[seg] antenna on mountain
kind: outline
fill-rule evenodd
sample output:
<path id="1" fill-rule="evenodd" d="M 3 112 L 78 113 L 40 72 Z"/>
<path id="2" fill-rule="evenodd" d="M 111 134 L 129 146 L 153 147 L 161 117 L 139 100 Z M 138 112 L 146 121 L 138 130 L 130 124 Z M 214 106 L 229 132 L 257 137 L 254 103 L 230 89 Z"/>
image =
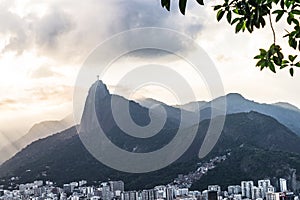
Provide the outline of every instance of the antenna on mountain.
<path id="1" fill-rule="evenodd" d="M 99 75 L 97 75 L 97 80 L 99 80 Z"/>

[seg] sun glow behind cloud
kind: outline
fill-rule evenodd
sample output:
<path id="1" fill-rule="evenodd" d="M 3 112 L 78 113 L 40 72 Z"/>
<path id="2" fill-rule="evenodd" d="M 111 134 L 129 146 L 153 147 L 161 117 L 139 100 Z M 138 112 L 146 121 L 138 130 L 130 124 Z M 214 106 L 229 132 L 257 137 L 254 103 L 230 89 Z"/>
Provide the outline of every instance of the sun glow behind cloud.
<path id="1" fill-rule="evenodd" d="M 76 73 L 71 73 L 70 71 L 68 76 L 68 70 L 57 69 L 52 61 L 46 57 L 37 56 L 34 51 L 27 51 L 18 57 L 13 52 L 3 53 L 0 60 L 0 91 L 1 95 L 0 100 L 0 109 L 1 113 L 0 118 L 0 126 L 2 131 L 6 132 L 10 132 L 21 135 L 35 123 L 45 120 L 54 119 L 60 119 L 71 112 L 72 108 L 72 86 Z M 55 71 L 51 71 L 51 67 L 57 70 Z M 42 66 L 47 65 L 47 67 Z"/>

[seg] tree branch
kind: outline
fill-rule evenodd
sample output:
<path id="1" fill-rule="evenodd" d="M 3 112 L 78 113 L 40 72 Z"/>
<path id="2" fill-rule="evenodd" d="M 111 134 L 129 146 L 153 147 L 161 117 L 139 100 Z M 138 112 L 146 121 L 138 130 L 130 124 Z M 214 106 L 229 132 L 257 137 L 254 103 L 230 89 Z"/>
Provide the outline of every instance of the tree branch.
<path id="1" fill-rule="evenodd" d="M 274 45 L 276 42 L 276 36 L 275 32 L 272 21 L 270 12 L 269 14 L 269 18 L 270 24 L 272 31 L 273 35 Z"/>

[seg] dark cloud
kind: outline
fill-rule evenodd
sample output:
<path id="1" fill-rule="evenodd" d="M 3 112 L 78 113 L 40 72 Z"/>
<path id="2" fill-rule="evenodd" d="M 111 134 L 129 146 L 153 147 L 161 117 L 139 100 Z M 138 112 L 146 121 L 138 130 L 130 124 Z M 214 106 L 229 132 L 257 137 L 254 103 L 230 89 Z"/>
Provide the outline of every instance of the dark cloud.
<path id="1" fill-rule="evenodd" d="M 146 27 L 156 27 L 173 29 L 191 36 L 192 37 L 196 35 L 203 29 L 201 22 L 197 17 L 188 15 L 184 16 L 180 14 L 178 8 L 178 1 L 173 1 L 170 13 L 160 6 L 160 0 L 154 1 L 145 1 L 133 0 L 131 1 L 122 1 L 119 5 L 119 20 L 116 26 L 124 30 L 135 28 Z M 192 2 L 191 3 L 188 9 L 192 9 L 196 4 Z"/>
<path id="2" fill-rule="evenodd" d="M 55 8 L 50 8 L 47 14 L 40 18 L 32 14 L 22 17 L 5 9 L 1 7 L 0 14 L 1 23 L 0 34 L 9 34 L 9 38 L 7 43 L 2 50 L 4 52 L 10 51 L 14 51 L 20 54 L 37 46 L 37 50 L 55 50 L 62 47 L 57 44 L 60 43 L 60 37 L 72 30 L 74 24 L 72 22 L 71 17 L 62 10 Z"/>
<path id="3" fill-rule="evenodd" d="M 22 53 L 24 49 L 26 49 L 27 48 L 29 43 L 29 39 L 26 32 L 30 32 L 26 22 L 25 24 L 23 20 L 23 19 L 17 15 L 9 11 L 2 7 L 0 7 L 0 25 L 1 23 L 0 30 L 0 34 L 3 35 L 9 34 L 11 36 L 10 37 L 7 43 L 3 49 L 3 51 L 15 51 L 18 53 Z"/>
<path id="4" fill-rule="evenodd" d="M 53 9 L 53 11 L 47 14 L 39 20 L 38 21 L 35 28 L 36 36 L 36 43 L 40 46 L 48 48 L 55 48 L 58 43 L 63 41 L 59 41 L 60 37 L 62 35 L 71 31 L 74 26 L 70 16 L 61 10 L 57 9 Z"/>
<path id="5" fill-rule="evenodd" d="M 145 1 L 133 0 L 131 1 L 122 1 L 116 6 L 118 15 L 116 21 L 112 24 L 107 27 L 112 30 L 110 32 L 117 32 L 129 30 L 135 28 L 149 27 L 153 27 L 164 28 L 176 31 L 194 39 L 198 36 L 199 32 L 204 29 L 203 28 L 201 21 L 194 16 L 184 16 L 179 13 L 178 8 L 177 1 L 173 1 L 171 13 L 167 11 L 160 6 L 160 1 Z M 160 35 L 155 34 L 153 37 L 163 43 L 167 46 L 176 51 L 181 51 L 192 50 L 190 43 L 185 40 L 184 37 L 178 38 L 172 34 L 168 37 L 164 37 Z M 152 51 L 148 49 L 144 51 L 140 50 L 136 55 L 143 56 L 161 56 L 164 54 L 162 52 Z M 142 40 L 146 40 L 149 38 L 143 38 L 143 34 L 132 35 L 132 38 L 138 38 Z M 128 40 L 126 41 L 122 41 L 121 45 L 130 47 L 130 43 L 133 41 Z M 192 4 L 188 7 L 192 8 L 196 4 Z M 165 53 L 166 56 L 168 53 Z"/>
<path id="6" fill-rule="evenodd" d="M 193 15 L 182 16 L 178 10 L 178 1 L 173 1 L 171 13 L 161 7 L 160 0 L 144 0 L 146 1 L 134 0 L 129 1 L 121 0 L 107 0 L 101 2 L 94 0 L 89 0 L 82 2 L 77 0 L 71 1 L 66 0 L 64 1 L 50 1 L 46 14 L 41 17 L 35 16 L 33 12 L 25 16 L 21 17 L 9 11 L 9 8 L 14 4 L 8 4 L 0 8 L 1 18 L 0 34 L 9 34 L 10 36 L 8 43 L 2 51 L 14 51 L 21 53 L 26 50 L 35 49 L 39 55 L 50 57 L 61 62 L 72 62 L 81 63 L 88 53 L 100 43 L 114 34 L 134 28 L 151 27 L 169 28 L 183 33 L 191 37 L 196 38 L 203 28 L 201 20 Z M 170 37 L 168 40 L 162 39 L 163 42 L 169 45 L 174 45 L 174 38 Z M 181 49 L 186 49 L 189 45 L 181 40 Z M 124 41 L 119 45 L 130 46 L 130 41 Z M 188 8 L 193 9 L 196 3 L 190 2 Z M 39 2 L 32 0 L 31 5 Z M 200 18 L 204 13 L 199 13 Z"/>

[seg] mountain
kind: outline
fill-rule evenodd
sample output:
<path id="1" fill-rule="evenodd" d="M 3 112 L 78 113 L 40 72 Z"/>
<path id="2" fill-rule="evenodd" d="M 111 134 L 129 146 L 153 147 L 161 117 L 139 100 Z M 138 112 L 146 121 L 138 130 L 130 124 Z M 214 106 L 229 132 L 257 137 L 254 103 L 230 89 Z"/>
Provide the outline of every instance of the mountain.
<path id="1" fill-rule="evenodd" d="M 254 111 L 270 116 L 274 118 L 289 128 L 294 132 L 300 136 L 300 111 L 297 107 L 287 103 L 280 103 L 272 104 L 258 103 L 254 101 L 249 100 L 245 98 L 241 95 L 236 93 L 231 93 L 224 96 L 219 97 L 209 102 L 202 102 L 204 101 L 197 102 L 193 102 L 186 104 L 181 107 L 185 108 L 189 108 L 192 104 L 199 104 L 200 111 L 206 108 L 215 109 L 219 108 L 223 106 L 224 102 L 226 102 L 226 113 L 229 114 L 237 113 Z M 199 112 L 199 110 L 194 110 L 194 112 Z M 211 117 L 215 117 L 217 114 Z"/>
<path id="2" fill-rule="evenodd" d="M 195 102 L 191 102 L 183 105 L 169 106 L 173 109 L 180 108 L 190 113 L 196 112 L 200 112 L 200 116 L 204 118 L 201 119 L 208 119 L 222 114 L 218 109 L 218 108 L 222 107 L 223 103 L 226 102 L 226 113 L 229 114 L 237 113 L 254 111 L 270 116 L 274 118 L 289 128 L 294 132 L 300 136 L 300 110 L 295 106 L 288 103 L 283 102 L 279 102 L 274 104 L 270 104 L 258 103 L 254 101 L 249 100 L 245 98 L 241 95 L 236 93 L 232 93 L 222 96 L 213 100 L 209 102 L 201 101 Z M 165 108 L 165 104 L 156 100 L 150 99 L 145 99 L 144 101 L 140 101 L 142 105 L 146 105 L 148 107 L 155 105 L 163 105 Z M 211 117 L 212 110 L 214 110 L 215 115 Z M 206 112 L 203 110 L 208 109 Z"/>
<path id="3" fill-rule="evenodd" d="M 114 179 L 120 179 L 125 181 L 128 189 L 138 189 L 150 187 L 159 184 L 164 184 L 172 181 L 178 174 L 187 173 L 195 169 L 199 161 L 197 155 L 209 125 L 210 120 L 207 119 L 200 122 L 196 137 L 194 141 L 189 148 L 176 162 L 169 166 L 160 170 L 154 172 L 137 174 L 127 173 L 114 170 L 104 165 L 94 158 L 84 147 L 77 133 L 76 127 L 73 127 L 62 132 L 34 142 L 5 163 L 0 166 L 0 178 L 7 180 L 13 176 L 18 176 L 20 182 L 25 182 L 32 181 L 36 179 L 53 180 L 59 184 L 80 179 L 87 179 L 88 181 Z M 107 137 L 114 143 L 125 150 L 133 152 L 149 152 L 160 148 L 166 145 L 175 137 L 177 125 L 175 119 L 168 119 L 165 125 L 157 135 L 146 139 L 136 138 L 126 134 L 118 127 L 113 117 L 111 106 L 111 99 L 115 98 L 117 110 L 123 109 L 120 107 L 126 102 L 129 106 L 131 115 L 134 121 L 142 126 L 149 122 L 149 109 L 139 105 L 138 103 L 131 101 L 119 96 L 110 94 L 105 85 L 101 81 L 97 81 L 91 88 L 88 95 L 82 119 L 81 126 L 77 127 L 79 131 L 84 131 L 98 123 L 106 130 Z M 294 154 L 299 156 L 300 152 L 300 138 L 289 129 L 273 118 L 256 112 L 231 114 L 226 117 L 224 128 L 220 138 L 215 147 L 209 156 L 221 154 L 229 149 L 237 149 L 242 146 L 246 146 L 263 151 L 279 152 L 283 155 Z M 252 164 L 261 167 L 256 169 L 257 173 L 264 175 L 266 166 L 259 166 L 259 160 Z M 97 122 L 90 118 L 93 106 L 96 108 Z M 185 131 L 188 137 L 193 127 L 187 127 Z M 286 161 L 286 163 L 290 163 L 289 158 L 282 156 L 279 158 Z M 295 164 L 294 168 L 300 170 L 299 166 Z"/>
<path id="4" fill-rule="evenodd" d="M 0 164 L 7 160 L 17 153 L 19 151 L 34 141 L 35 141 L 42 138 L 48 137 L 48 136 L 58 132 L 66 129 L 69 128 L 74 125 L 73 119 L 72 115 L 68 115 L 63 119 L 58 121 L 52 120 L 54 121 L 46 121 L 36 124 L 23 136 L 15 141 L 13 141 L 2 148 L 0 150 Z"/>
<path id="5" fill-rule="evenodd" d="M 59 184 L 66 182 L 82 179 L 87 179 L 88 181 L 114 179 L 116 180 L 121 179 L 125 181 L 128 189 L 140 189 L 144 187 L 152 187 L 158 184 L 164 184 L 170 182 L 179 174 L 185 174 L 195 169 L 199 161 L 196 157 L 209 124 L 209 120 L 205 120 L 200 123 L 197 135 L 193 143 L 190 147 L 178 161 L 167 167 L 158 171 L 141 174 L 133 174 L 121 172 L 115 170 L 107 167 L 91 156 L 82 144 L 75 127 L 73 127 L 62 132 L 37 141 L 33 143 L 17 154 L 11 159 L 0 166 L 0 177 L 6 180 L 13 176 L 20 176 L 20 182 L 25 182 L 32 181 L 36 179 L 53 180 Z M 300 138 L 273 118 L 254 112 L 227 115 L 224 130 L 211 155 L 218 155 L 230 149 L 236 149 L 242 146 L 249 146 L 262 152 L 267 151 L 280 155 L 278 159 L 287 164 L 291 162 L 292 157 L 288 157 L 285 155 L 296 154 L 295 160 L 299 158 L 300 148 Z M 165 139 L 157 141 L 139 144 L 138 149 L 143 150 L 150 150 L 166 143 Z M 266 166 L 259 160 L 253 160 L 252 166 L 257 166 L 255 172 L 259 174 L 263 177 L 268 175 L 265 168 Z M 139 142 L 132 140 L 123 140 L 122 137 L 118 143 L 120 147 L 130 147 L 135 146 Z M 228 170 L 238 164 L 233 162 L 225 168 Z M 272 165 L 274 170 L 280 170 L 282 165 Z M 300 164 L 290 166 L 300 171 Z M 234 181 L 240 178 L 232 176 Z M 118 133 L 110 132 L 110 134 L 120 134 Z M 236 157 L 231 155 L 230 159 Z M 186 133 L 189 134 L 189 128 Z"/>
<path id="6" fill-rule="evenodd" d="M 149 108 L 159 105 L 166 104 L 162 102 L 155 99 L 149 98 L 143 98 L 141 99 L 137 99 L 136 102 L 140 104 L 140 105 L 144 107 Z"/>
<path id="7" fill-rule="evenodd" d="M 278 181 L 279 177 L 285 178 L 288 182 L 288 188 L 294 191 L 300 189 L 299 175 L 300 163 L 300 155 L 298 154 L 291 153 L 279 151 L 275 151 L 257 148 L 247 145 L 242 145 L 242 146 L 231 149 L 230 156 L 226 160 L 218 164 L 213 170 L 209 170 L 200 180 L 193 183 L 191 189 L 200 190 L 200 191 L 206 189 L 208 185 L 213 185 L 218 184 L 224 189 L 231 185 L 238 185 L 243 180 L 252 180 L 256 182 L 262 179 L 270 179 L 273 186 L 279 188 Z M 296 172 L 297 178 L 297 183 L 296 187 L 291 185 L 292 181 L 292 175 Z"/>
<path id="8" fill-rule="evenodd" d="M 236 94 L 230 94 L 228 95 L 227 96 L 227 113 L 231 114 L 232 113 L 245 112 L 254 111 L 270 116 L 274 118 L 289 128 L 294 132 L 299 135 L 300 135 L 300 114 L 299 110 L 295 110 L 287 109 L 286 108 L 274 105 L 255 103 L 257 102 L 251 101 L 246 99 L 240 95 Z M 218 99 L 214 100 L 218 102 Z"/>
<path id="9" fill-rule="evenodd" d="M 139 99 L 138 102 L 141 105 L 149 109 L 157 108 L 157 107 L 161 106 L 166 110 L 168 114 L 167 118 L 173 118 L 182 123 L 183 127 L 189 127 L 194 125 L 200 121 L 204 120 L 205 119 L 210 119 L 216 116 L 221 115 L 223 115 L 221 111 L 215 108 L 212 108 L 208 106 L 204 106 L 207 102 L 202 101 L 198 102 L 193 102 L 183 105 L 179 105 L 171 106 L 157 100 L 149 98 L 145 98 L 147 99 Z M 160 116 L 162 114 L 162 110 L 158 111 Z M 184 115 L 185 117 L 183 120 L 180 115 Z M 194 112 L 197 110 L 198 113 Z M 211 114 L 214 113 L 214 116 Z"/>
<path id="10" fill-rule="evenodd" d="M 20 182 L 25 182 L 38 179 L 47 180 L 54 180 L 57 184 L 61 184 L 72 181 L 83 179 L 87 180 L 90 182 L 98 180 L 107 181 L 108 179 L 115 180 L 123 180 L 126 184 L 126 188 L 149 188 L 158 183 L 168 183 L 174 176 L 174 174 L 185 173 L 192 170 L 193 166 L 189 162 L 174 164 L 162 170 L 151 173 L 141 174 L 133 174 L 116 171 L 116 170 L 109 168 L 98 161 L 85 149 L 78 135 L 75 126 L 62 132 L 37 141 L 33 143 L 17 154 L 11 159 L 4 163 L 0 168 L 0 177 L 5 178 L 13 176 L 20 176 Z"/>
<path id="11" fill-rule="evenodd" d="M 202 107 L 206 107 L 204 106 L 209 102 L 203 101 L 198 101 L 196 102 L 190 102 L 186 104 L 182 105 L 174 105 L 173 107 L 181 108 L 188 111 L 193 112 L 198 111 L 198 110 L 194 108 L 198 108 L 197 107 L 201 109 Z"/>
<path id="12" fill-rule="evenodd" d="M 20 178 L 16 182 L 28 182 L 38 179 L 55 181 L 59 184 L 84 179 L 91 181 L 120 180 L 124 180 L 128 189 L 136 189 L 149 188 L 159 184 L 165 184 L 170 182 L 179 174 L 186 174 L 197 168 L 197 163 L 204 161 L 212 156 L 221 155 L 231 150 L 232 155 L 223 163 L 203 178 L 199 186 L 216 180 L 228 172 L 231 176 L 226 176 L 226 183 L 238 182 L 245 178 L 268 177 L 272 175 L 288 175 L 290 170 L 300 171 L 300 138 L 288 128 L 272 117 L 253 111 L 227 114 L 222 134 L 212 152 L 203 160 L 199 160 L 197 156 L 207 131 L 210 124 L 210 119 L 203 119 L 199 124 L 196 136 L 192 144 L 176 162 L 160 170 L 147 173 L 126 173 L 109 168 L 94 158 L 86 149 L 79 137 L 87 131 L 92 131 L 96 124 L 100 124 L 110 141 L 126 151 L 138 153 L 149 152 L 162 148 L 173 140 L 179 127 L 178 115 L 182 111 L 164 104 L 167 117 L 166 122 L 156 135 L 146 138 L 139 138 L 129 135 L 118 126 L 112 107 L 120 114 L 122 120 L 126 121 L 127 116 L 123 111 L 125 105 L 129 107 L 130 116 L 135 123 L 141 126 L 147 126 L 150 122 L 149 112 L 155 119 L 162 120 L 161 109 L 151 109 L 117 95 L 110 94 L 105 84 L 101 81 L 97 81 L 91 87 L 88 94 L 80 126 L 70 128 L 54 135 L 35 141 L 0 166 L 0 177 L 6 185 L 12 176 Z M 235 108 L 231 108 L 232 103 L 228 102 L 227 106 L 234 112 L 245 109 L 250 103 L 241 96 L 233 95 L 226 96 L 236 103 L 245 102 L 241 105 L 237 104 Z M 197 125 L 183 127 L 187 138 Z M 201 112 L 211 113 L 211 108 L 207 102 L 206 106 L 201 108 Z M 234 176 L 235 170 L 240 176 Z M 214 116 L 215 121 L 221 116 Z M 272 156 L 268 161 L 268 154 Z M 252 169 L 256 173 L 249 173 Z"/>
<path id="13" fill-rule="evenodd" d="M 297 107 L 291 104 L 284 102 L 276 102 L 278 103 L 274 103 L 273 105 L 288 109 L 293 110 L 299 112 L 300 112 L 300 109 Z"/>

